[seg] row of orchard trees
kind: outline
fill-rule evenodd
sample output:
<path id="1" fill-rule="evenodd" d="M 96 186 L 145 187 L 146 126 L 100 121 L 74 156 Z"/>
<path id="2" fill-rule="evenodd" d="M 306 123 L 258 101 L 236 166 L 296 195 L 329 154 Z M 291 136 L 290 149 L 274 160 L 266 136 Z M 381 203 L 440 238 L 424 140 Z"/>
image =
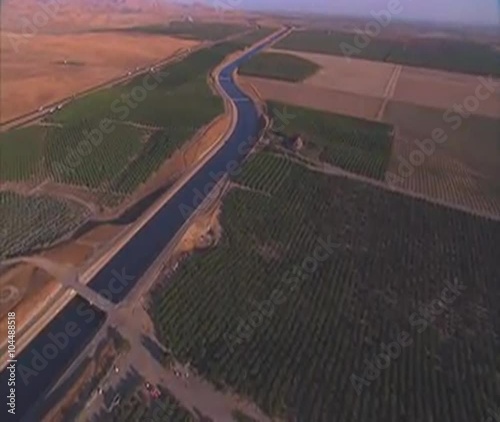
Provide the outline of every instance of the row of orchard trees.
<path id="1" fill-rule="evenodd" d="M 160 337 L 179 360 L 191 363 L 198 371 L 219 386 L 228 387 L 255 400 L 266 412 L 283 416 L 293 414 L 298 420 L 317 421 L 467 421 L 484 420 L 490 407 L 499 405 L 497 342 L 495 330 L 500 322 L 496 304 L 500 298 L 500 273 L 494 245 L 500 243 L 500 228 L 496 223 L 378 189 L 356 181 L 319 174 L 275 156 L 259 154 L 250 158 L 236 180 L 251 189 L 232 189 L 225 199 L 222 211 L 223 238 L 216 248 L 194 255 L 183 263 L 165 288 L 156 292 L 152 312 Z M 430 317 L 426 309 L 452 281 L 459 292 L 448 310 Z M 326 245 L 322 260 L 311 260 L 320 244 Z M 408 339 L 404 347 L 394 343 L 404 332 Z M 281 184 L 275 187 L 277 171 L 283 173 Z M 354 385 L 353 374 L 365 381 Z"/>
<path id="2" fill-rule="evenodd" d="M 24 196 L 11 192 L 0 192 L 0 215 L 2 223 L 0 230 L 0 258 L 5 258 L 17 255 L 25 254 L 32 250 L 47 247 L 63 236 L 73 231 L 86 222 L 89 216 L 89 212 L 86 208 L 67 200 L 57 200 L 47 196 Z"/>

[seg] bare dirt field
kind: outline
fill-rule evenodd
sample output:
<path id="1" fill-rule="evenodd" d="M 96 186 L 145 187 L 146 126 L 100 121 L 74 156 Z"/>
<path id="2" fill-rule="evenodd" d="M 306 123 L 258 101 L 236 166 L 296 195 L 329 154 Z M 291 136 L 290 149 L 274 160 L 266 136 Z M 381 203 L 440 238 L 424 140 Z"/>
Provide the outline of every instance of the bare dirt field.
<path id="1" fill-rule="evenodd" d="M 251 77 L 239 77 L 247 84 L 251 84 L 258 91 L 259 96 L 267 100 L 272 100 L 294 105 L 300 106 L 363 118 L 370 120 L 375 120 L 383 101 L 377 98 L 365 96 L 339 91 L 329 90 L 319 87 L 310 86 L 306 84 L 298 84 L 268 79 Z"/>
<path id="2" fill-rule="evenodd" d="M 424 106 L 438 108 L 445 110 L 451 107 L 455 104 L 462 104 L 467 97 L 475 94 L 477 87 L 481 86 L 481 80 L 477 77 L 471 75 L 451 73 L 421 68 L 409 67 L 403 67 L 394 94 L 394 100 Z M 500 116 L 500 81 L 497 81 L 496 92 L 488 92 L 486 88 L 482 88 L 481 96 L 489 97 L 479 101 L 479 106 L 475 114 L 496 118 Z"/>
<path id="3" fill-rule="evenodd" d="M 76 241 L 69 241 L 43 252 L 41 255 L 45 258 L 49 259 L 59 264 L 69 264 L 74 265 L 84 261 L 90 256 L 93 250 L 91 246 L 79 243 Z"/>
<path id="4" fill-rule="evenodd" d="M 124 229 L 124 226 L 115 225 L 109 224 L 103 224 L 98 226 L 87 232 L 80 237 L 76 241 L 76 243 L 96 246 L 115 237 L 120 231 Z"/>
<path id="5" fill-rule="evenodd" d="M 173 37 L 141 34 L 103 33 L 67 34 L 62 35 L 36 34 L 18 47 L 17 54 L 9 40 L 9 33 L 1 32 L 2 59 L 0 66 L 2 95 L 0 105 L 0 121 L 5 121 L 48 104 L 116 77 L 121 76 L 137 67 L 171 56 L 178 50 L 199 44 L 195 41 L 177 39 Z"/>
<path id="6" fill-rule="evenodd" d="M 396 65 L 392 64 L 359 59 L 353 60 L 349 60 L 344 57 L 322 54 L 299 52 L 292 52 L 288 50 L 272 49 L 271 51 L 294 55 L 315 63 L 319 65 L 322 69 L 315 74 L 306 79 L 303 83 L 307 85 L 338 91 L 342 91 L 355 94 L 371 96 L 379 98 L 384 97 L 384 90 L 390 79 Z"/>
<path id="7" fill-rule="evenodd" d="M 446 110 L 455 104 L 462 104 L 467 97 L 475 94 L 476 89 L 481 83 L 481 79 L 471 75 L 434 70 L 409 66 L 397 66 L 393 64 L 359 59 L 347 59 L 343 57 L 312 53 L 275 49 L 271 51 L 279 52 L 284 51 L 315 63 L 323 68 L 318 72 L 301 83 L 311 88 L 311 92 L 316 93 L 312 88 L 320 87 L 326 90 L 331 90 L 331 95 L 338 96 L 338 92 L 353 94 L 383 99 L 387 96 L 401 102 L 422 106 Z M 487 99 L 481 100 L 478 108 L 473 114 L 491 117 L 500 117 L 500 80 L 493 80 L 496 85 L 496 92 L 490 93 L 483 88 L 481 95 L 489 94 Z M 397 67 L 401 68 L 394 81 L 390 81 Z M 393 89 L 387 88 L 394 83 Z M 293 89 L 302 89 L 297 87 Z"/>

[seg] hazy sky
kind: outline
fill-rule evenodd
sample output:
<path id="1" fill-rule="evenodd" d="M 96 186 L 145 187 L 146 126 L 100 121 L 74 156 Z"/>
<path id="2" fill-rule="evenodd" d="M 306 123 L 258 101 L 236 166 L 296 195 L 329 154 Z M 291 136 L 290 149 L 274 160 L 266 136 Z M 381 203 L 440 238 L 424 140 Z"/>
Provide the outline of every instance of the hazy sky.
<path id="1" fill-rule="evenodd" d="M 401 6 L 403 10 L 397 17 L 403 19 L 410 19 L 473 23 L 500 23 L 500 0 L 399 0 Z M 219 1 L 238 8 L 249 9 L 303 11 L 307 11 L 334 14 L 369 15 L 371 11 L 379 11 L 387 8 L 388 3 L 398 0 L 204 0 L 208 4 L 215 4 Z"/>

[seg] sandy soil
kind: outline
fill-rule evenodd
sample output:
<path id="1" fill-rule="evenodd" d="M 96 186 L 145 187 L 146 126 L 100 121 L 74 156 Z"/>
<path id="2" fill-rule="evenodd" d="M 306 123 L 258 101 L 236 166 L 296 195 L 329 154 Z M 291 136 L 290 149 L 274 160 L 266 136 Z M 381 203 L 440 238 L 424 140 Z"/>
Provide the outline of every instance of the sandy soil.
<path id="1" fill-rule="evenodd" d="M 259 93 L 259 95 L 267 100 L 272 100 L 294 105 L 321 110 L 363 118 L 371 120 L 375 120 L 382 103 L 381 99 L 353 94 L 339 91 L 327 90 L 320 87 L 309 86 L 305 84 L 298 84 L 253 77 L 241 77 L 245 82 L 253 85 Z"/>
<path id="2" fill-rule="evenodd" d="M 124 229 L 124 226 L 120 226 L 108 224 L 103 224 L 89 231 L 80 237 L 75 241 L 81 244 L 98 245 L 104 242 L 108 241 L 116 236 L 120 231 Z"/>
<path id="3" fill-rule="evenodd" d="M 197 249 L 202 249 L 215 244 L 220 238 L 222 230 L 219 220 L 222 202 L 220 200 L 211 205 L 210 209 L 205 212 L 196 215 L 191 224 L 179 242 L 175 249 L 174 255 L 193 251 Z"/>
<path id="4" fill-rule="evenodd" d="M 40 276 L 42 274 L 35 274 L 39 271 L 33 265 L 21 263 L 13 266 L 0 276 L 0 287 L 2 291 L 2 297 L 3 299 L 0 304 L 0 317 L 3 317 L 8 312 L 25 296 L 29 294 L 30 286 L 35 278 Z M 18 292 L 14 292 L 9 286 L 16 288 Z"/>
<path id="5" fill-rule="evenodd" d="M 2 95 L 0 105 L 0 121 L 5 121 L 48 104 L 122 75 L 138 66 L 142 66 L 170 56 L 180 49 L 189 48 L 199 43 L 195 41 L 177 39 L 172 37 L 140 34 L 133 35 L 120 33 L 91 33 L 58 35 L 44 34 L 37 34 L 18 46 L 17 53 L 9 39 L 10 33 L 0 32 L 2 56 L 0 67 Z M 65 59 L 70 64 L 63 64 Z"/>
<path id="6" fill-rule="evenodd" d="M 19 295 L 13 300 L 2 304 L 0 314 L 0 338 L 5 339 L 7 334 L 7 312 L 14 311 L 16 314 L 16 323 L 17 331 L 29 321 L 33 315 L 38 313 L 46 303 L 47 299 L 60 289 L 61 285 L 44 271 L 33 266 L 33 265 L 21 263 L 16 265 L 0 278 L 0 284 L 3 290 L 7 286 L 11 286 L 18 289 Z"/>
<path id="7" fill-rule="evenodd" d="M 74 265 L 82 262 L 91 255 L 93 250 L 91 246 L 79 243 L 74 241 L 69 241 L 43 252 L 41 255 L 45 258 L 60 264 L 70 264 Z"/>

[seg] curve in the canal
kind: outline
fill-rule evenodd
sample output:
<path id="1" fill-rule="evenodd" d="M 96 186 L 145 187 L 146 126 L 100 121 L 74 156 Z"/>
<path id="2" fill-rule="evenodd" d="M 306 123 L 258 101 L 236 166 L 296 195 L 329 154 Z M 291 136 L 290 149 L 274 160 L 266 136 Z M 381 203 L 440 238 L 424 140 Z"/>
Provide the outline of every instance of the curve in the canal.
<path id="1" fill-rule="evenodd" d="M 191 212 L 209 192 L 208 187 L 213 187 L 227 170 L 227 164 L 232 161 L 240 162 L 256 139 L 263 126 L 254 104 L 247 95 L 238 88 L 232 77 L 233 71 L 244 62 L 281 36 L 283 31 L 280 31 L 263 44 L 250 50 L 245 54 L 222 69 L 218 76 L 220 85 L 230 99 L 235 103 L 237 110 L 237 121 L 232 133 L 218 152 L 197 172 L 187 182 L 111 259 L 98 273 L 88 285 L 96 291 L 106 290 L 110 292 L 109 285 L 116 272 L 134 276 L 122 289 L 114 289 L 111 300 L 116 303 L 124 299 L 144 272 L 148 269 L 181 227 Z M 9 415 L 7 403 L 10 390 L 9 381 L 10 372 L 8 365 L 0 374 L 1 407 L 5 406 L 2 412 L 13 417 L 9 420 L 21 421 L 36 402 L 60 377 L 82 350 L 91 340 L 104 321 L 104 314 L 78 296 L 67 304 L 41 332 L 16 358 L 16 379 L 15 384 L 16 415 Z"/>

